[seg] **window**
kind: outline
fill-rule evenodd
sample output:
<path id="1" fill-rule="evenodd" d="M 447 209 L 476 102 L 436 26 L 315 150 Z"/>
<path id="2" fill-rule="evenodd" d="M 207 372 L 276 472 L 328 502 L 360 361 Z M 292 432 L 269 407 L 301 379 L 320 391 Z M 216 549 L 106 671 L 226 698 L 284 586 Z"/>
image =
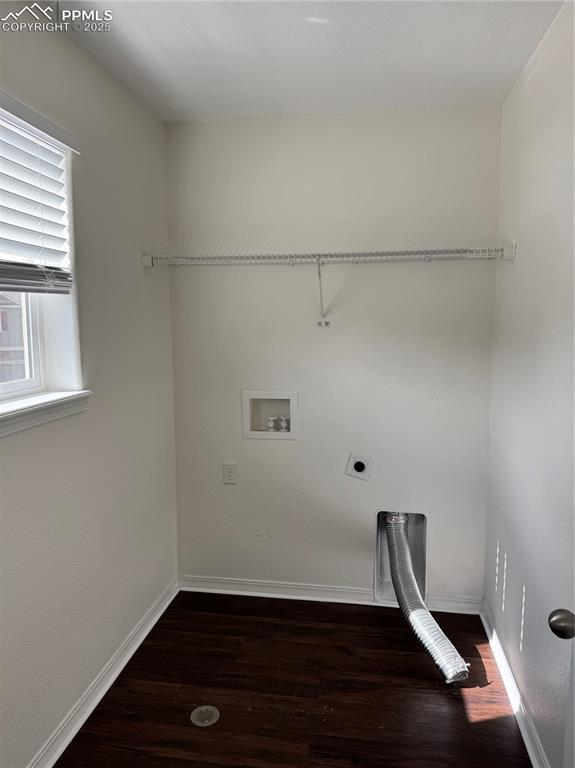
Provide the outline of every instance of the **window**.
<path id="1" fill-rule="evenodd" d="M 0 397 L 14 396 L 14 393 L 23 392 L 41 391 L 43 387 L 41 352 L 41 340 L 39 322 L 39 304 L 38 297 L 23 293 L 0 292 Z"/>
<path id="2" fill-rule="evenodd" d="M 69 151 L 32 128 L 28 128 L 18 119 L 0 110 L 0 400 L 45 390 L 43 334 L 42 330 L 43 294 L 69 293 L 72 285 L 71 261 L 68 237 L 68 211 L 69 193 L 68 170 Z"/>
<path id="3" fill-rule="evenodd" d="M 72 151 L 61 129 L 4 94 L 0 93 L 0 436 L 85 409 L 89 392 L 82 389 L 76 307 L 73 292 L 73 253 L 70 220 Z M 50 408 L 51 414 L 35 415 Z"/>

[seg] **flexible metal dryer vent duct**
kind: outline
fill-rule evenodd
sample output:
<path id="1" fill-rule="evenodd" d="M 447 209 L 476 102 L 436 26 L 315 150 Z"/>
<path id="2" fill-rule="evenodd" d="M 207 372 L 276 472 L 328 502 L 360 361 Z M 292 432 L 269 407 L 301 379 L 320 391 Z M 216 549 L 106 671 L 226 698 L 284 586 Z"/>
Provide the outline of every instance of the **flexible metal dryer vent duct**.
<path id="1" fill-rule="evenodd" d="M 468 666 L 431 615 L 424 602 L 418 587 L 414 573 L 407 535 L 408 515 L 400 513 L 387 513 L 385 518 L 392 582 L 399 604 L 406 619 L 443 674 L 447 684 L 468 678 Z"/>

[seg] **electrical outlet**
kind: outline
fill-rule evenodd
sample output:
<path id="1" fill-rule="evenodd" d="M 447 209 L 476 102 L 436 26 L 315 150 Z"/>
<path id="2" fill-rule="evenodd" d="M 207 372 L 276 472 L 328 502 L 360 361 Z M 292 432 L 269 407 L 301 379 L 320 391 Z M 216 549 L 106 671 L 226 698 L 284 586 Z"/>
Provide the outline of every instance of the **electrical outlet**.
<path id="1" fill-rule="evenodd" d="M 239 475 L 237 462 L 223 462 L 223 484 L 238 484 Z"/>

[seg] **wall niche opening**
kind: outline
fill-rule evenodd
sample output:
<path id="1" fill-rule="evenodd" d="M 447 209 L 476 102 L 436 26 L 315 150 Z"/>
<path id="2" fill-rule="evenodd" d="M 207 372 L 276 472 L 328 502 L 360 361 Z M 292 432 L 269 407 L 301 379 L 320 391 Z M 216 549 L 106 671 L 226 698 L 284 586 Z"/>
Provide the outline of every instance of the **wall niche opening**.
<path id="1" fill-rule="evenodd" d="M 297 405 L 298 397 L 297 392 L 275 391 L 242 391 L 242 421 L 244 438 L 273 439 L 288 439 L 295 440 L 298 436 L 298 410 Z"/>

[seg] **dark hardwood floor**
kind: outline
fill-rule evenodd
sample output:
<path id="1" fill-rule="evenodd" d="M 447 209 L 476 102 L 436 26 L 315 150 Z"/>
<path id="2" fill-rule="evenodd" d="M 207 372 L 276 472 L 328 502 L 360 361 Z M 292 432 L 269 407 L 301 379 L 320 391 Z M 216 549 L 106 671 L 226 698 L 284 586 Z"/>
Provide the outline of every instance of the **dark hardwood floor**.
<path id="1" fill-rule="evenodd" d="M 452 614 L 434 614 L 471 667 L 467 682 L 446 687 L 433 663 L 413 635 L 397 609 L 180 592 L 57 763 L 57 768 L 324 768 L 399 768 L 482 767 L 527 768 L 530 764 L 479 618 Z M 201 704 L 214 704 L 221 712 L 220 720 L 209 728 L 198 728 L 190 723 L 190 712 Z"/>

